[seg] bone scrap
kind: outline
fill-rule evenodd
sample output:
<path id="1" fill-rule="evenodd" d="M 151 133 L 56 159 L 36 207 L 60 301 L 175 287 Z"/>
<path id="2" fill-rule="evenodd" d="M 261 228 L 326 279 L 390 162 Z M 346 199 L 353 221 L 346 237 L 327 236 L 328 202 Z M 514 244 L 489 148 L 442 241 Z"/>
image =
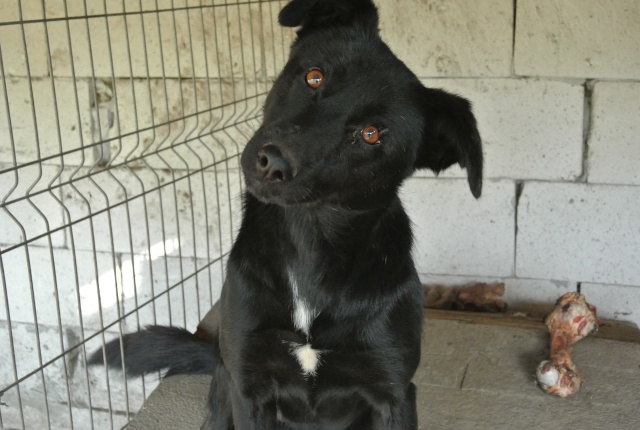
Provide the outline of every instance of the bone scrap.
<path id="1" fill-rule="evenodd" d="M 550 333 L 550 358 L 539 363 L 536 373 L 537 379 L 540 385 L 546 393 L 562 397 L 569 397 L 574 395 L 581 389 L 582 379 L 571 357 L 573 344 L 590 334 L 598 329 L 600 321 L 597 317 L 595 306 L 587 303 L 584 295 L 570 291 L 557 300 L 555 309 L 547 316 L 545 323 Z"/>

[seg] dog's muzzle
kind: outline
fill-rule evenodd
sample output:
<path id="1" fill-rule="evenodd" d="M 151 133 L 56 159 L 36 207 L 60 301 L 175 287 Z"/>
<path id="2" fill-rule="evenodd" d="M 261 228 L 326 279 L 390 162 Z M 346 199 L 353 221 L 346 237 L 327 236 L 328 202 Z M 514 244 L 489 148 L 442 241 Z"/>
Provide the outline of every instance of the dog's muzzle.
<path id="1" fill-rule="evenodd" d="M 256 162 L 256 171 L 264 182 L 283 182 L 288 181 L 294 178 L 296 173 L 289 162 L 278 148 L 272 144 L 267 144 L 258 150 Z"/>

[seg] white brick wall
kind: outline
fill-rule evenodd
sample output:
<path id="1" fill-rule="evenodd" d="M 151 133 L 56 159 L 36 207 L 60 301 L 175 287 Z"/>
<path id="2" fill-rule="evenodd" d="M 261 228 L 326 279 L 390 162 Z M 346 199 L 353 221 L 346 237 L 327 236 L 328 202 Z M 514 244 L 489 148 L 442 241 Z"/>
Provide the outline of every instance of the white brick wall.
<path id="1" fill-rule="evenodd" d="M 591 127 L 591 133 L 589 137 L 588 181 L 594 183 L 625 184 L 640 185 L 640 169 L 638 165 L 640 158 L 640 82 L 631 83 L 627 82 L 597 82 L 594 87 L 592 100 Z"/>
<path id="2" fill-rule="evenodd" d="M 382 32 L 394 50 L 428 86 L 442 88 L 471 99 L 484 143 L 487 181 L 481 200 L 473 201 L 463 181 L 448 178 L 465 178 L 465 171 L 455 166 L 435 180 L 429 171 L 417 174 L 434 182 L 412 180 L 406 185 L 404 199 L 416 226 L 416 261 L 423 280 L 449 284 L 483 281 L 505 281 L 507 301 L 519 308 L 535 305 L 534 309 L 548 309 L 563 292 L 580 288 L 603 316 L 640 323 L 640 264 L 640 177 L 638 173 L 640 120 L 640 1 L 569 0 L 560 2 L 549 0 L 528 0 L 497 2 L 382 0 Z"/>
<path id="3" fill-rule="evenodd" d="M 605 318 L 626 321 L 632 321 L 636 322 L 640 321 L 640 310 L 637 286 L 606 285 L 602 284 L 584 283 L 581 286 L 581 291 L 590 298 L 591 302 L 601 304 L 606 304 L 598 306 L 598 314 L 601 318 Z"/>
<path id="4" fill-rule="evenodd" d="M 184 326 L 193 332 L 203 317 L 220 295 L 223 277 L 223 262 L 198 259 L 140 255 L 123 255 L 121 264 L 123 275 L 123 298 L 122 304 L 123 314 L 141 308 L 136 317 L 127 320 L 130 329 L 134 330 L 139 326 L 155 324 Z M 150 301 L 149 305 L 143 305 Z"/>
<path id="5" fill-rule="evenodd" d="M 392 49 L 418 76 L 459 77 L 505 76 L 509 74 L 511 69 L 512 38 L 511 33 L 513 22 L 512 0 L 433 0 L 428 2 L 415 0 L 382 0 L 377 2 L 380 6 L 381 28 L 387 41 Z"/>
<path id="6" fill-rule="evenodd" d="M 640 265 L 638 261 L 638 251 L 640 232 L 640 188 L 635 187 L 575 184 L 527 183 L 520 200 L 518 215 L 517 260 L 516 273 L 520 276 L 527 277 L 629 285 L 640 279 Z"/>
<path id="7" fill-rule="evenodd" d="M 427 79 L 422 82 L 428 86 L 444 89 L 467 98 L 472 102 L 483 140 L 486 161 L 484 177 L 495 178 L 557 180 L 574 180 L 582 174 L 584 88 L 580 84 L 536 79 Z M 454 168 L 444 175 L 462 177 L 466 175 L 460 168 Z"/>
<path id="8" fill-rule="evenodd" d="M 77 249 L 120 253 L 151 254 L 159 247 L 168 255 L 185 257 L 216 258 L 229 249 L 233 232 L 229 220 L 229 213 L 239 211 L 240 175 L 237 169 L 225 170 L 187 174 L 183 171 L 174 172 L 143 170 L 113 169 L 93 176 L 91 181 L 81 181 L 75 185 L 62 187 L 63 202 L 68 210 L 72 224 L 71 231 Z M 82 169 L 78 172 L 67 170 L 63 173 L 63 180 L 86 174 L 86 170 Z M 223 236 L 217 235 L 219 225 Z M 210 237 L 201 233 L 209 231 Z"/>
<path id="9" fill-rule="evenodd" d="M 416 239 L 415 252 L 416 263 L 422 272 L 439 274 L 478 275 L 508 277 L 513 275 L 514 235 L 514 209 L 515 185 L 510 181 L 487 181 L 483 191 L 483 198 L 477 202 L 471 194 L 466 180 L 448 179 L 410 179 L 402 188 L 402 197 L 413 224 Z"/>
<path id="10" fill-rule="evenodd" d="M 636 0 L 562 0 L 518 0 L 517 7 L 514 61 L 516 74 L 526 76 L 540 76 L 577 78 L 637 79 L 640 68 L 640 51 L 637 46 L 640 35 L 640 3 Z"/>
<path id="11" fill-rule="evenodd" d="M 0 181 L 0 195 L 6 198 L 7 208 L 0 212 L 0 244 L 17 244 L 27 239 L 31 239 L 46 234 L 50 235 L 34 241 L 38 246 L 48 246 L 50 240 L 53 247 L 61 247 L 65 245 L 65 236 L 64 231 L 50 232 L 64 226 L 64 215 L 59 192 L 43 192 L 51 183 L 56 184 L 60 169 L 52 166 L 32 165 L 21 169 L 15 174 L 5 174 Z M 8 168 L 8 164 L 0 163 L 0 169 Z"/>
<path id="12" fill-rule="evenodd" d="M 25 412 L 26 428 L 44 428 L 47 418 L 41 381 L 45 381 L 50 414 L 53 422 L 51 428 L 62 429 L 71 427 L 68 415 L 68 405 L 58 403 L 60 399 L 67 399 L 70 394 L 75 424 L 88 422 L 88 405 L 90 400 L 97 428 L 108 428 L 109 416 L 107 412 L 110 406 L 117 413 L 114 419 L 121 423 L 118 429 L 125 423 L 124 412 L 128 410 L 135 412 L 141 407 L 144 399 L 142 381 L 125 381 L 120 372 L 109 371 L 109 388 L 108 390 L 105 368 L 86 368 L 84 364 L 84 354 L 81 347 L 72 351 L 66 358 L 66 368 L 62 359 L 55 359 L 38 377 L 26 379 L 21 385 L 21 399 Z M 58 355 L 64 343 L 66 349 L 81 340 L 82 333 L 78 327 L 68 327 L 61 331 L 58 327 L 40 324 L 37 331 L 34 324 L 12 323 L 12 343 L 18 377 L 25 375 Z M 3 364 L 0 368 L 0 380 L 4 383 L 14 380 L 14 360 L 6 323 L 0 321 L 0 359 Z M 10 406 L 3 409 L 3 423 L 16 423 L 20 421 L 16 390 L 12 389 L 3 394 L 3 402 Z M 89 352 L 99 348 L 103 339 L 99 337 L 88 342 L 87 348 Z M 147 393 L 157 385 L 157 381 L 148 381 L 145 387 Z M 114 333 L 106 333 L 107 341 L 115 337 Z M 43 354 L 41 358 L 38 353 L 38 338 Z"/>
<path id="13" fill-rule="evenodd" d="M 256 76 L 262 78 L 274 76 L 283 60 L 291 35 L 269 25 L 279 11 L 278 6 L 232 1 L 215 3 L 239 4 L 231 7 L 199 8 L 201 2 L 143 0 L 139 2 L 86 2 L 82 0 L 62 0 L 46 1 L 44 14 L 41 3 L 29 1 L 18 2 L 11 0 L 0 0 L 0 23 L 19 21 L 22 12 L 22 20 L 40 20 L 45 16 L 50 19 L 88 16 L 90 18 L 48 22 L 46 27 L 41 22 L 0 27 L 0 39 L 12 42 L 2 45 L 6 75 L 40 77 L 49 76 L 50 66 L 55 77 L 107 77 L 232 77 Z M 162 11 L 158 13 L 134 14 L 141 9 L 147 11 Z M 105 12 L 115 14 L 130 13 L 102 18 Z M 25 53 L 29 55 L 29 71 L 25 59 Z M 269 23 L 268 27 L 262 26 L 261 22 Z M 50 54 L 51 66 L 46 60 Z M 263 68 L 262 59 L 267 59 Z"/>
<path id="14" fill-rule="evenodd" d="M 122 292 L 118 262 L 112 255 L 105 253 L 95 253 L 88 251 L 78 251 L 74 254 L 68 249 L 56 249 L 52 264 L 50 249 L 31 247 L 28 252 L 30 267 L 27 263 L 25 252 L 9 252 L 3 256 L 4 273 L 9 301 L 9 310 L 12 322 L 48 324 L 55 327 L 60 319 L 63 326 L 80 326 L 80 316 L 86 328 L 97 329 L 118 320 L 118 300 Z M 6 319 L 4 307 L 0 313 L 0 319 Z M 33 284 L 33 298 L 28 292 Z"/>
<path id="15" fill-rule="evenodd" d="M 156 79 L 142 80 L 101 78 L 94 91 L 91 79 L 41 78 L 32 80 L 22 77 L 13 77 L 6 80 L 6 86 L 0 86 L 0 163 L 11 163 L 14 154 L 18 163 L 24 163 L 40 158 L 46 165 L 65 166 L 92 165 L 95 161 L 93 143 L 103 139 L 109 139 L 109 149 L 113 165 L 164 148 L 158 156 L 145 160 L 149 167 L 166 170 L 168 165 L 175 169 L 200 168 L 232 155 L 223 150 L 230 139 L 223 131 L 212 134 L 212 130 L 232 119 L 252 118 L 259 114 L 255 107 L 263 102 L 264 97 L 256 96 L 266 91 L 267 82 L 263 80 L 249 82 L 212 79 L 183 80 L 177 79 Z M 232 106 L 233 100 L 255 97 L 245 106 Z M 257 122 L 241 125 L 249 135 L 247 128 L 257 127 Z M 168 150 L 173 144 L 185 140 L 189 142 Z M 90 102 L 99 98 L 98 109 Z M 228 133 L 239 133 L 235 128 Z M 9 109 L 4 101 L 6 94 Z M 221 105 L 230 105 L 224 108 L 216 108 Z M 196 151 L 200 158 L 194 156 Z"/>

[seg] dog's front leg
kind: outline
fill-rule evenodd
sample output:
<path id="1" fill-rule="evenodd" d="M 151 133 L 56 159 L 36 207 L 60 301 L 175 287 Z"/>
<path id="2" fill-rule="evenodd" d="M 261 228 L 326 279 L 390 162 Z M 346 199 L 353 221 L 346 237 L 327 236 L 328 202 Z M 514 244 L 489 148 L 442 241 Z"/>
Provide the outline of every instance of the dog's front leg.
<path id="1" fill-rule="evenodd" d="M 373 430 L 412 430 L 417 429 L 418 424 L 416 402 L 416 391 L 414 383 L 410 383 L 406 390 L 405 395 L 399 402 L 392 405 L 388 404 L 383 406 L 374 408 L 372 419 L 373 425 Z"/>
<path id="2" fill-rule="evenodd" d="M 274 402 L 260 403 L 257 400 L 246 398 L 234 384 L 231 392 L 233 422 L 235 430 L 276 430 L 277 418 L 277 410 Z"/>

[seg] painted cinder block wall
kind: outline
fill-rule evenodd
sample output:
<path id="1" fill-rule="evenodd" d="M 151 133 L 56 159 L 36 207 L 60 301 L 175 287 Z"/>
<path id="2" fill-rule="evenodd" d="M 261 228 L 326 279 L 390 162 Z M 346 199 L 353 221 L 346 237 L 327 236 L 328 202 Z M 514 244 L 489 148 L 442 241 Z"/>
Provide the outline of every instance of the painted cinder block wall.
<path id="1" fill-rule="evenodd" d="M 484 143 L 486 165 L 483 195 L 477 202 L 469 194 L 462 169 L 454 168 L 437 178 L 425 172 L 405 185 L 402 196 L 415 225 L 416 241 L 415 254 L 419 272 L 425 282 L 457 285 L 477 281 L 505 281 L 505 300 L 515 309 L 548 309 L 563 292 L 579 290 L 597 307 L 601 317 L 640 323 L 640 3 L 636 0 L 475 0 L 393 0 L 380 1 L 383 34 L 393 49 L 427 85 L 455 92 L 472 101 Z"/>

